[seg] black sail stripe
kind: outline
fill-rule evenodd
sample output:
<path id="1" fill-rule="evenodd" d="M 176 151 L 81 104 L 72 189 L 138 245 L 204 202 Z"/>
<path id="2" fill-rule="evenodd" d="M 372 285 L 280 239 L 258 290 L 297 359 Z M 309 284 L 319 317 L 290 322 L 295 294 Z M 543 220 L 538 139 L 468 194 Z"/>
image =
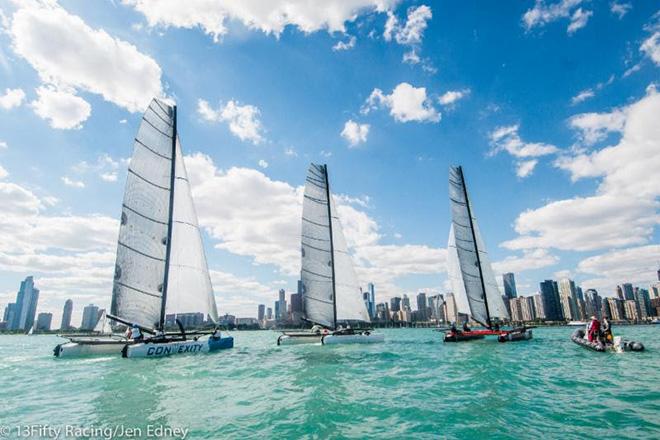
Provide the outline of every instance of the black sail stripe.
<path id="1" fill-rule="evenodd" d="M 140 145 L 156 155 L 163 158 L 167 160 L 171 160 L 171 158 L 156 151 L 141 141 L 139 139 L 135 138 L 135 142 L 136 142 Z"/>
<path id="2" fill-rule="evenodd" d="M 329 228 L 329 225 L 325 224 L 318 223 L 308 219 L 304 217 L 302 217 L 302 220 L 315 225 L 326 228 Z"/>
<path id="3" fill-rule="evenodd" d="M 323 252 L 328 252 L 329 254 L 330 250 L 328 249 L 324 249 L 316 247 L 304 242 L 302 242 L 302 245 L 307 247 L 313 249 Z"/>
<path id="4" fill-rule="evenodd" d="M 169 115 L 170 112 L 166 109 L 164 109 L 158 100 L 154 100 L 153 103 L 154 101 L 167 117 L 171 117 Z"/>
<path id="5" fill-rule="evenodd" d="M 129 173 L 134 175 L 149 184 L 153 186 L 161 189 L 166 191 L 170 191 L 170 189 L 157 184 L 136 173 L 136 172 L 129 168 L 128 171 Z"/>
<path id="6" fill-rule="evenodd" d="M 302 237 L 305 238 L 313 240 L 321 241 L 325 242 L 329 242 L 329 239 L 317 238 L 306 235 L 303 234 Z"/>
<path id="7" fill-rule="evenodd" d="M 331 301 L 325 300 L 311 296 L 308 295 L 304 297 L 307 300 L 312 300 L 332 305 L 334 303 Z"/>
<path id="8" fill-rule="evenodd" d="M 157 295 L 134 287 L 120 282 L 119 281 L 115 281 L 116 284 L 134 291 L 150 296 L 157 298 L 161 298 L 161 295 Z"/>
<path id="9" fill-rule="evenodd" d="M 167 125 L 170 127 L 172 127 L 172 123 L 168 120 L 161 116 L 156 110 L 151 107 L 149 107 L 150 111 L 151 109 L 153 113 Z"/>
<path id="10" fill-rule="evenodd" d="M 167 222 L 160 221 L 148 216 L 143 214 L 136 210 L 124 204 L 121 205 L 126 209 L 139 216 L 143 218 L 158 224 L 167 225 Z"/>
<path id="11" fill-rule="evenodd" d="M 309 200 L 322 205 L 326 205 L 327 203 L 327 201 L 323 199 L 316 198 L 306 195 L 304 195 L 305 198 Z"/>
<path id="12" fill-rule="evenodd" d="M 118 245 L 119 245 L 134 252 L 151 259 L 158 261 L 166 261 L 162 258 L 156 257 L 140 251 L 125 244 L 120 241 L 118 241 Z"/>
<path id="13" fill-rule="evenodd" d="M 320 278 L 332 279 L 332 276 L 330 275 L 325 275 L 316 273 L 311 271 L 307 269 L 302 268 L 301 271 L 304 272 L 308 273 L 315 276 L 322 277 Z"/>
<path id="14" fill-rule="evenodd" d="M 167 138 L 171 138 L 172 136 L 172 134 L 166 133 L 161 130 L 154 124 L 146 118 L 146 115 L 142 120 L 146 122 L 151 126 L 157 131 Z"/>

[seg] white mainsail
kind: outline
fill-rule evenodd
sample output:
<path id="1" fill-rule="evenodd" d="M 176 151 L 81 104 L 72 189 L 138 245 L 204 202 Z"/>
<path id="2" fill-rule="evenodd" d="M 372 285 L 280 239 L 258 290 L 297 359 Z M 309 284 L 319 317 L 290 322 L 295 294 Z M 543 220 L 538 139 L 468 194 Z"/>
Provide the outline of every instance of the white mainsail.
<path id="1" fill-rule="evenodd" d="M 468 314 L 476 321 L 489 326 L 492 317 L 508 318 L 508 314 L 504 305 L 490 265 L 489 259 L 469 201 L 461 167 L 451 167 L 449 175 L 449 194 L 452 217 L 448 247 L 448 268 L 449 278 L 455 295 L 458 312 Z"/>
<path id="2" fill-rule="evenodd" d="M 162 327 L 166 311 L 172 313 L 201 312 L 217 321 L 217 311 L 186 171 L 176 130 L 176 107 L 154 98 L 144 114 L 134 145 L 134 150 L 129 167 L 122 210 L 115 270 L 111 314 L 125 321 L 149 327 Z M 168 250 L 168 237 L 171 242 Z"/>
<path id="3" fill-rule="evenodd" d="M 95 333 L 104 334 L 112 334 L 112 330 L 111 326 L 110 321 L 107 316 L 105 310 L 103 311 L 97 322 L 97 323 L 93 330 Z"/>
<path id="4" fill-rule="evenodd" d="M 303 208 L 301 246 L 302 258 L 301 277 L 303 288 L 303 298 L 305 315 L 308 320 L 334 329 L 340 320 L 353 320 L 370 321 L 362 296 L 343 232 L 328 186 L 327 166 L 311 164 L 307 176 L 304 195 Z"/>

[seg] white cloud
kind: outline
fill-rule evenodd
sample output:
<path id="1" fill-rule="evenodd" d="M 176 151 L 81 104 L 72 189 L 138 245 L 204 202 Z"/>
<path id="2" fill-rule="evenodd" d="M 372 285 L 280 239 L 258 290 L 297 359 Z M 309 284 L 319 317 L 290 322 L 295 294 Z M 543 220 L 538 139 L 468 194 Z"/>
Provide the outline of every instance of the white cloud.
<path id="1" fill-rule="evenodd" d="M 617 285 L 628 282 L 645 286 L 657 281 L 656 275 L 658 258 L 660 254 L 660 245 L 655 244 L 611 251 L 587 258 L 579 262 L 577 268 L 578 272 L 596 277 L 582 282 L 583 288 L 595 288 L 604 293 L 614 293 Z"/>
<path id="2" fill-rule="evenodd" d="M 345 41 L 338 41 L 332 48 L 333 51 L 340 51 L 349 50 L 355 47 L 356 43 L 356 37 L 354 36 L 350 36 L 348 40 L 349 41 L 343 42 Z"/>
<path id="3" fill-rule="evenodd" d="M 578 8 L 571 17 L 571 21 L 567 29 L 567 32 L 569 35 L 574 33 L 578 30 L 586 26 L 589 19 L 594 13 L 591 11 L 585 11 L 581 8 Z"/>
<path id="4" fill-rule="evenodd" d="M 100 178 L 105 181 L 108 182 L 116 182 L 118 178 L 117 173 L 113 172 L 106 172 L 108 173 L 104 173 L 100 174 Z"/>
<path id="5" fill-rule="evenodd" d="M 460 90 L 448 91 L 442 95 L 438 98 L 438 102 L 442 105 L 451 105 L 469 95 L 471 89 L 464 89 Z"/>
<path id="6" fill-rule="evenodd" d="M 518 273 L 529 270 L 533 270 L 552 266 L 558 263 L 559 259 L 557 256 L 551 254 L 545 249 L 527 249 L 523 251 L 522 256 L 509 256 L 502 260 L 492 263 L 493 269 L 496 273 L 500 274 L 509 272 Z"/>
<path id="7" fill-rule="evenodd" d="M 83 99 L 69 92 L 56 89 L 50 86 L 42 86 L 35 90 L 39 98 L 30 104 L 36 114 L 43 119 L 48 120 L 51 127 L 58 129 L 80 129 L 83 122 L 91 115 L 91 107 L 89 103 Z"/>
<path id="8" fill-rule="evenodd" d="M 259 167 L 263 168 L 264 169 L 268 167 L 269 166 L 268 162 L 262 159 L 258 162 Z"/>
<path id="9" fill-rule="evenodd" d="M 293 157 L 297 157 L 298 155 L 294 148 L 287 148 L 284 150 L 284 154 L 287 156 Z"/>
<path id="10" fill-rule="evenodd" d="M 532 160 L 518 161 L 517 166 L 516 173 L 519 178 L 523 178 L 527 177 L 532 174 L 533 171 L 538 163 L 538 159 L 530 159 Z"/>
<path id="11" fill-rule="evenodd" d="M 249 141 L 256 145 L 264 141 L 263 134 L 263 127 L 259 119 L 260 111 L 256 106 L 248 105 L 241 106 L 237 101 L 231 100 L 225 105 L 221 104 L 217 110 L 214 110 L 206 100 L 198 99 L 198 113 L 204 119 L 211 122 L 228 122 L 230 131 L 239 138 L 244 141 Z"/>
<path id="12" fill-rule="evenodd" d="M 585 89 L 577 94 L 577 95 L 571 98 L 571 105 L 575 105 L 582 102 L 587 100 L 595 96 L 594 90 L 590 89 Z"/>
<path id="13" fill-rule="evenodd" d="M 586 113 L 575 115 L 569 119 L 569 125 L 573 128 L 579 131 L 579 139 L 585 145 L 590 146 L 606 138 L 609 133 L 622 132 L 626 118 L 624 111 L 616 109 L 608 113 Z"/>
<path id="14" fill-rule="evenodd" d="M 522 18 L 523 25 L 528 31 L 535 27 L 542 27 L 549 23 L 562 19 L 570 18 L 570 22 L 567 31 L 570 34 L 583 27 L 587 24 L 588 19 L 592 15 L 592 11 L 585 11 L 580 8 L 576 9 L 582 2 L 582 0 L 560 0 L 559 2 L 548 5 L 542 0 L 537 0 L 533 8 L 526 11 Z"/>
<path id="15" fill-rule="evenodd" d="M 0 96 L 0 108 L 5 110 L 9 110 L 13 108 L 21 105 L 25 98 L 25 94 L 23 90 L 19 88 L 13 89 L 6 88 L 5 94 Z"/>
<path id="16" fill-rule="evenodd" d="M 640 47 L 640 50 L 648 57 L 658 66 L 660 66 L 660 31 L 656 31 L 647 39 L 643 43 Z"/>
<path id="17" fill-rule="evenodd" d="M 250 0 L 237 2 L 230 0 L 188 0 L 184 2 L 177 0 L 162 0 L 157 2 L 150 0 L 123 0 L 124 4 L 130 5 L 145 16 L 150 26 L 189 28 L 200 27 L 217 42 L 228 32 L 226 21 L 233 20 L 238 21 L 248 28 L 279 36 L 287 26 L 295 27 L 306 34 L 326 29 L 330 33 L 339 32 L 344 33 L 346 23 L 355 21 L 360 15 L 376 12 L 382 13 L 396 5 L 399 0 L 326 0 L 321 4 L 304 0 L 270 0 L 266 2 Z"/>
<path id="18" fill-rule="evenodd" d="M 610 10 L 613 14 L 617 15 L 619 19 L 622 19 L 632 8 L 632 4 L 628 3 L 618 3 L 617 1 L 613 1 L 610 5 Z"/>
<path id="19" fill-rule="evenodd" d="M 211 281 L 216 295 L 216 300 L 220 314 L 229 313 L 241 316 L 255 316 L 259 304 L 266 304 L 270 307 L 276 296 L 277 289 L 266 285 L 251 277 L 240 277 L 230 273 L 217 270 L 210 270 Z"/>
<path id="20" fill-rule="evenodd" d="M 120 168 L 120 163 L 127 163 L 129 159 L 120 159 L 116 160 L 106 153 L 103 153 L 98 156 L 95 162 L 91 163 L 84 161 L 79 162 L 70 168 L 75 173 L 81 175 L 88 174 L 92 174 L 99 177 L 102 180 L 106 182 L 116 182 L 118 179 L 118 172 Z"/>
<path id="21" fill-rule="evenodd" d="M 0 141 L 0 149 L 7 149 L 8 147 L 8 146 L 7 142 L 3 141 Z"/>
<path id="22" fill-rule="evenodd" d="M 161 96 L 161 69 L 152 58 L 138 51 L 135 46 L 112 36 L 102 29 L 93 29 L 79 17 L 71 14 L 54 2 L 24 2 L 13 15 L 8 31 L 11 36 L 14 51 L 28 62 L 37 72 L 44 83 L 56 85 L 61 90 L 81 90 L 101 95 L 106 100 L 134 112 L 144 110 L 154 96 Z"/>
<path id="23" fill-rule="evenodd" d="M 74 180 L 70 178 L 67 176 L 63 176 L 61 179 L 64 184 L 71 187 L 78 188 L 85 188 L 85 185 L 83 181 L 78 180 Z"/>
<path id="24" fill-rule="evenodd" d="M 390 95 L 386 95 L 378 88 L 374 89 L 362 108 L 361 113 L 368 114 L 371 110 L 381 108 L 389 108 L 391 116 L 398 122 L 439 122 L 441 117 L 440 113 L 433 107 L 431 100 L 427 97 L 426 88 L 422 87 L 417 88 L 405 82 L 397 85 Z"/>
<path id="25" fill-rule="evenodd" d="M 6 178 L 9 174 L 7 170 L 4 167 L 0 165 L 0 179 L 2 179 Z"/>
<path id="26" fill-rule="evenodd" d="M 392 11 L 388 11 L 388 17 L 383 36 L 386 41 L 390 41 L 394 38 L 396 42 L 402 45 L 419 45 L 422 41 L 424 32 L 427 27 L 427 21 L 432 18 L 432 13 L 431 8 L 425 5 L 421 5 L 417 7 L 410 7 L 407 12 L 407 18 L 405 24 L 402 26 Z"/>
<path id="27" fill-rule="evenodd" d="M 530 176 L 538 162 L 539 161 L 534 158 L 557 153 L 559 150 L 556 146 L 543 143 L 532 143 L 523 141 L 519 134 L 519 125 L 515 125 L 498 127 L 489 134 L 491 148 L 489 155 L 495 155 L 504 150 L 517 159 L 516 164 L 516 173 L 519 178 Z"/>
<path id="28" fill-rule="evenodd" d="M 647 95 L 624 109 L 618 110 L 622 121 L 617 122 L 617 129 L 623 133 L 618 143 L 589 153 L 578 153 L 574 156 L 562 156 L 555 162 L 556 166 L 569 172 L 573 181 L 585 178 L 601 179 L 595 195 L 551 202 L 540 208 L 523 212 L 515 221 L 515 229 L 520 236 L 502 244 L 511 249 L 550 248 L 580 251 L 606 249 L 645 244 L 652 236 L 655 227 L 660 221 L 659 209 L 660 183 L 660 126 L 657 122 L 657 116 L 660 112 L 660 95 L 650 88 Z"/>
<path id="29" fill-rule="evenodd" d="M 345 124 L 343 129 L 341 133 L 341 136 L 346 139 L 349 143 L 351 147 L 354 147 L 361 143 L 366 142 L 370 127 L 369 124 L 362 124 L 355 122 L 352 120 L 348 120 Z"/>

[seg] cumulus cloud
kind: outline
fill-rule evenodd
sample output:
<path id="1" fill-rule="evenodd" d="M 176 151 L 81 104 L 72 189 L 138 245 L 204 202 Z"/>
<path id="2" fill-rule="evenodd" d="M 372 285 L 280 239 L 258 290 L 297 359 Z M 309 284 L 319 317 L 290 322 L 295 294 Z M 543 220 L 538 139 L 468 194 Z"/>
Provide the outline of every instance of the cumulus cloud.
<path id="1" fill-rule="evenodd" d="M 256 145 L 264 141 L 262 124 L 259 118 L 260 114 L 260 110 L 255 106 L 251 105 L 240 105 L 237 101 L 231 100 L 222 106 L 222 102 L 217 110 L 213 109 L 207 101 L 199 98 L 197 112 L 204 120 L 212 122 L 227 122 L 232 133 L 243 141 L 249 141 Z"/>
<path id="2" fill-rule="evenodd" d="M 62 178 L 62 182 L 67 186 L 68 186 L 76 188 L 85 188 L 85 186 L 84 182 L 80 180 L 76 180 L 72 179 L 67 176 L 63 176 Z"/>
<path id="3" fill-rule="evenodd" d="M 429 97 L 427 97 L 426 88 L 422 87 L 417 88 L 408 83 L 404 82 L 397 85 L 389 95 L 384 94 L 382 90 L 377 88 L 372 91 L 361 110 L 361 113 L 366 114 L 375 109 L 382 108 L 388 108 L 391 116 L 398 122 L 440 122 L 441 115 L 434 107 Z"/>
<path id="4" fill-rule="evenodd" d="M 97 157 L 96 161 L 90 163 L 86 161 L 81 161 L 71 167 L 71 170 L 78 175 L 92 174 L 99 177 L 102 180 L 106 182 L 116 182 L 118 179 L 118 172 L 122 164 L 127 164 L 129 159 L 120 159 L 116 160 L 106 153 L 103 153 Z"/>
<path id="5" fill-rule="evenodd" d="M 366 142 L 370 127 L 369 124 L 361 124 L 349 119 L 345 124 L 343 129 L 341 133 L 341 136 L 348 141 L 351 147 L 354 147 L 361 143 Z"/>
<path id="6" fill-rule="evenodd" d="M 647 95 L 626 108 L 618 110 L 616 128 L 622 135 L 618 143 L 589 153 L 579 152 L 572 156 L 564 155 L 555 161 L 555 166 L 568 172 L 573 181 L 588 178 L 600 179 L 596 194 L 589 196 L 553 201 L 539 208 L 525 211 L 515 221 L 515 230 L 520 236 L 502 244 L 510 249 L 552 248 L 582 251 L 617 248 L 647 244 L 660 220 L 658 212 L 660 205 L 660 174 L 656 172 L 660 166 L 660 127 L 657 122 L 657 116 L 660 112 L 660 95 L 650 88 Z"/>
<path id="7" fill-rule="evenodd" d="M 610 5 L 610 10 L 613 14 L 617 15 L 619 19 L 622 19 L 632 8 L 632 4 L 628 3 L 620 3 L 616 1 L 612 1 Z"/>
<path id="8" fill-rule="evenodd" d="M 422 60 L 418 53 L 423 40 L 423 34 L 428 25 L 428 21 L 432 19 L 432 12 L 430 7 L 425 5 L 408 8 L 407 15 L 405 23 L 401 24 L 398 18 L 393 11 L 387 11 L 388 17 L 386 22 L 383 34 L 385 41 L 395 41 L 401 45 L 408 46 L 409 50 L 403 55 L 403 63 L 418 64 L 423 61 L 423 68 L 430 71 L 435 70 L 427 60 Z"/>
<path id="9" fill-rule="evenodd" d="M 61 129 L 80 129 L 83 122 L 91 115 L 91 105 L 81 97 L 66 91 L 59 90 L 51 86 L 40 86 L 36 91 L 38 98 L 30 104 L 36 114 L 43 119 L 47 120 L 52 128 Z"/>
<path id="10" fill-rule="evenodd" d="M 355 36 L 350 36 L 348 40 L 346 41 L 338 41 L 332 48 L 333 51 L 342 51 L 349 50 L 355 47 L 356 43 L 357 40 Z"/>
<path id="11" fill-rule="evenodd" d="M 609 133 L 622 132 L 626 118 L 625 112 L 620 109 L 616 109 L 608 113 L 586 113 L 575 115 L 569 119 L 569 125 L 578 131 L 578 136 L 581 143 L 587 146 L 593 145 L 606 138 Z"/>
<path id="12" fill-rule="evenodd" d="M 500 152 L 505 151 L 517 159 L 516 166 L 516 172 L 518 177 L 523 178 L 531 175 L 538 161 L 534 158 L 557 153 L 559 150 L 556 146 L 543 143 L 526 142 L 522 140 L 519 134 L 519 125 L 515 125 L 498 127 L 490 133 L 489 137 L 491 146 L 490 155 L 495 155 Z"/>
<path id="13" fill-rule="evenodd" d="M 123 0 L 123 3 L 131 6 L 144 15 L 150 26 L 185 28 L 189 29 L 199 27 L 217 43 L 228 31 L 226 22 L 231 20 L 239 22 L 248 28 L 279 36 L 287 26 L 292 26 L 307 34 L 325 29 L 331 33 L 338 32 L 345 33 L 346 23 L 355 21 L 360 15 L 377 12 L 382 13 L 396 5 L 399 0 L 328 0 L 320 4 L 303 0 L 271 0 L 266 2 L 256 1 L 208 0 L 190 0 L 183 2 L 176 0 L 162 0 L 157 2 L 152 0 Z"/>
<path id="14" fill-rule="evenodd" d="M 4 95 L 0 95 L 0 108 L 7 110 L 20 106 L 23 102 L 25 98 L 25 94 L 23 90 L 19 88 L 13 89 L 6 88 Z"/>
<path id="15" fill-rule="evenodd" d="M 61 90 L 73 90 L 84 91 L 100 95 L 106 100 L 133 112 L 144 110 L 154 96 L 161 96 L 161 69 L 154 59 L 138 51 L 134 45 L 114 37 L 101 29 L 93 29 L 79 17 L 71 14 L 54 2 L 24 2 L 11 18 L 8 31 L 11 37 L 13 50 L 35 69 L 44 83 L 54 85 Z"/>
<path id="16" fill-rule="evenodd" d="M 601 90 L 612 83 L 615 78 L 612 74 L 607 81 L 598 83 L 594 87 L 583 90 L 571 99 L 571 105 L 576 105 L 589 99 L 595 96 L 597 92 Z"/>
<path id="17" fill-rule="evenodd" d="M 559 257 L 551 254 L 545 249 L 525 249 L 521 256 L 509 256 L 502 260 L 493 263 L 492 266 L 494 271 L 500 274 L 509 272 L 518 273 L 525 271 L 539 269 L 551 266 L 553 266 L 559 262 Z"/>
<path id="18" fill-rule="evenodd" d="M 454 104 L 458 101 L 464 98 L 471 93 L 469 89 L 464 89 L 462 90 L 458 90 L 448 91 L 442 95 L 438 98 L 438 102 L 442 105 L 446 106 Z"/>
<path id="19" fill-rule="evenodd" d="M 577 7 L 582 3 L 582 0 L 562 0 L 548 5 L 544 0 L 537 0 L 533 8 L 526 11 L 522 18 L 523 25 L 528 31 L 535 27 L 542 27 L 549 23 L 562 19 L 570 19 L 567 31 L 569 35 L 586 25 L 589 18 L 594 12 L 586 10 Z"/>
<path id="20" fill-rule="evenodd" d="M 660 66 L 660 31 L 652 32 L 652 35 L 645 40 L 640 47 L 641 51 L 658 66 Z"/>
<path id="21" fill-rule="evenodd" d="M 264 169 L 268 167 L 269 166 L 268 162 L 262 159 L 258 162 L 259 167 L 263 168 Z"/>

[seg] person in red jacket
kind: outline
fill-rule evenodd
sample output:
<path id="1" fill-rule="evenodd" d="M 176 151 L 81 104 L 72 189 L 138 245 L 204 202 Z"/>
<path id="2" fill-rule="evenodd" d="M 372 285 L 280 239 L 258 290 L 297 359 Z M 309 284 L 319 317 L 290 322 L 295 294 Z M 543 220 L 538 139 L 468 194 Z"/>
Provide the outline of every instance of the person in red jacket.
<path id="1" fill-rule="evenodd" d="M 598 338 L 600 330 L 600 323 L 595 316 L 591 316 L 591 322 L 589 326 L 588 334 L 588 338 L 589 342 L 594 342 L 598 341 Z"/>

